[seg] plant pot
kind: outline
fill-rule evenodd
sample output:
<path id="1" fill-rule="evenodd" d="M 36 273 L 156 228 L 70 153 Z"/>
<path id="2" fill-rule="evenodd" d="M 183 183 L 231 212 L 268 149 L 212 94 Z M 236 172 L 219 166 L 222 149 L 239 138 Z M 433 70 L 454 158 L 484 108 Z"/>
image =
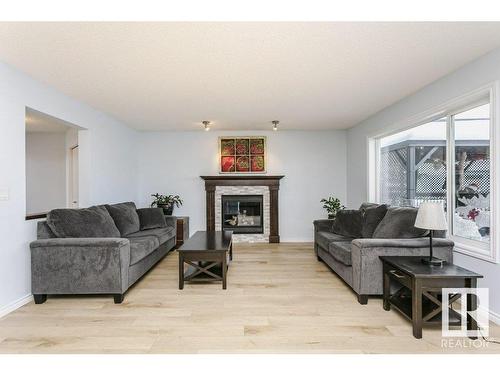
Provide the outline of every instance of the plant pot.
<path id="1" fill-rule="evenodd" d="M 329 214 L 328 217 L 328 219 L 335 219 L 335 216 L 337 215 Z"/>
<path id="2" fill-rule="evenodd" d="M 173 205 L 158 205 L 158 208 L 162 208 L 164 213 L 164 215 L 171 216 L 173 213 Z"/>

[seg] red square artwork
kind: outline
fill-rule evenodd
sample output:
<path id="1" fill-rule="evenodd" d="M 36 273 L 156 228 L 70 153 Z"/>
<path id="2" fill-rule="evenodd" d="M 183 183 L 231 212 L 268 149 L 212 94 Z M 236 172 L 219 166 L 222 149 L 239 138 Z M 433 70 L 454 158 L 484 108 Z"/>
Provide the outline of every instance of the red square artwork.
<path id="1" fill-rule="evenodd" d="M 235 172 L 235 156 L 222 156 L 221 159 L 221 172 L 227 173 L 230 172 Z"/>
<path id="2" fill-rule="evenodd" d="M 265 163 L 266 141 L 265 137 L 221 137 L 219 141 L 220 167 L 220 173 L 265 173 L 266 169 Z"/>
<path id="3" fill-rule="evenodd" d="M 263 172 L 265 169 L 264 161 L 264 157 L 259 155 L 254 155 L 256 156 L 251 156 L 250 164 L 252 173 L 253 172 Z"/>

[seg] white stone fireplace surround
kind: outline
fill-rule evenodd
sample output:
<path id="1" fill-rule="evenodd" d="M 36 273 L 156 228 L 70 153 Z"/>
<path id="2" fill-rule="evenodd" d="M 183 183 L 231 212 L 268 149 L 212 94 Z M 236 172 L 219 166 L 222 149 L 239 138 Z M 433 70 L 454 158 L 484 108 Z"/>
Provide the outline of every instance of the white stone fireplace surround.
<path id="1" fill-rule="evenodd" d="M 268 186 L 217 186 L 215 192 L 215 230 L 220 231 L 222 227 L 222 195 L 263 195 L 263 233 L 256 233 L 234 234 L 233 237 L 233 242 L 237 243 L 238 242 L 269 242 L 270 226 L 270 192 Z"/>

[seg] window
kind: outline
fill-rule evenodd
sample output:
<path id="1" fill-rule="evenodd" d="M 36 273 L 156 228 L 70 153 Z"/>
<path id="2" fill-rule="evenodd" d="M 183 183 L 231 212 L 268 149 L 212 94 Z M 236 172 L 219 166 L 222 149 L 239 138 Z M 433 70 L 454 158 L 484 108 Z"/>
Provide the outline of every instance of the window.
<path id="1" fill-rule="evenodd" d="M 441 114 L 407 130 L 375 139 L 376 162 L 375 195 L 379 202 L 393 205 L 418 207 L 422 201 L 433 200 L 442 201 L 447 213 L 449 228 L 449 236 L 455 241 L 457 250 L 485 259 L 494 261 L 498 259 L 494 245 L 492 187 L 492 172 L 493 168 L 491 155 L 492 131 L 490 94 L 467 104 L 446 108 Z"/>
<path id="2" fill-rule="evenodd" d="M 454 158 L 454 181 L 452 194 L 453 210 L 453 235 L 472 240 L 488 243 L 490 239 L 490 129 L 489 103 L 451 116 L 453 150 Z"/>
<path id="3" fill-rule="evenodd" d="M 380 139 L 380 202 L 401 206 L 413 206 L 418 207 L 419 202 L 425 200 L 446 200 L 446 119 L 435 120 L 405 131 Z"/>

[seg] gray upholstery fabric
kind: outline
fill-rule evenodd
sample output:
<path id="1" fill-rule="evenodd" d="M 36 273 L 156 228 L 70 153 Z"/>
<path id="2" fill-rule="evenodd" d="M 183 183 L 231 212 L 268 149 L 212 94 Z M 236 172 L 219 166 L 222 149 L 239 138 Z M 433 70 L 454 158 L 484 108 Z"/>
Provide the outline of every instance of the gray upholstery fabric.
<path id="1" fill-rule="evenodd" d="M 46 221 L 40 221 L 38 222 L 37 223 L 37 239 L 43 239 L 56 238 L 56 236 L 52 231 L 48 225 Z"/>
<path id="2" fill-rule="evenodd" d="M 351 242 L 360 248 L 385 247 L 410 248 L 429 247 L 430 241 L 429 237 L 421 237 L 423 238 L 400 239 L 356 239 Z M 433 247 L 446 247 L 453 246 L 453 242 L 447 239 L 437 238 L 433 238 Z"/>
<path id="3" fill-rule="evenodd" d="M 331 232 L 333 231 L 333 226 L 334 220 L 332 219 L 323 219 L 321 220 L 315 220 L 313 223 L 314 227 L 316 232 L 322 231 Z"/>
<path id="4" fill-rule="evenodd" d="M 128 286 L 133 284 L 146 273 L 159 261 L 166 255 L 175 247 L 176 241 L 175 236 L 161 246 L 155 251 L 150 254 L 135 264 L 130 266 L 128 274 Z"/>
<path id="5" fill-rule="evenodd" d="M 347 266 L 333 258 L 330 253 L 326 250 L 319 248 L 317 255 L 326 263 L 331 270 L 332 270 L 342 279 L 349 285 L 352 285 L 352 276 L 353 274 L 351 266 Z"/>
<path id="6" fill-rule="evenodd" d="M 385 255 L 396 256 L 412 255 L 417 256 L 429 256 L 429 237 L 411 238 L 360 238 L 352 239 L 329 232 L 330 223 L 323 220 L 314 221 L 315 233 L 315 240 L 314 247 L 316 255 L 323 261 L 358 294 L 371 295 L 382 295 L 382 266 L 379 256 Z M 454 243 L 448 239 L 434 238 L 433 243 L 435 256 L 452 263 Z M 408 224 L 413 228 L 414 219 Z M 367 203 L 365 207 L 371 207 Z"/>
<path id="7" fill-rule="evenodd" d="M 335 241 L 340 242 L 349 242 L 353 239 L 330 232 L 325 232 L 321 231 L 323 232 L 317 232 L 315 235 L 315 242 L 324 249 L 328 250 L 331 243 Z"/>
<path id="8" fill-rule="evenodd" d="M 103 206 L 94 206 L 84 209 L 54 209 L 47 214 L 47 224 L 55 235 L 60 238 L 85 238 L 108 237 L 120 237 L 120 233 L 108 212 Z"/>
<path id="9" fill-rule="evenodd" d="M 84 219 L 95 218 L 94 212 L 100 214 L 104 212 L 115 231 L 115 238 L 98 237 L 92 238 L 57 238 L 45 221 L 38 222 L 38 239 L 30 244 L 31 253 L 32 287 L 32 294 L 122 294 L 171 250 L 176 246 L 176 219 L 168 219 L 170 227 L 154 229 L 136 233 L 137 238 L 120 238 L 120 233 L 104 205 L 86 209 Z M 73 223 L 78 223 L 73 216 L 80 217 L 74 214 L 71 218 Z M 56 219 L 60 220 L 64 215 L 55 215 Z M 76 228 L 73 230 L 82 232 L 82 228 Z M 97 215 L 100 221 L 102 216 Z M 88 224 L 83 220 L 84 226 Z"/>
<path id="10" fill-rule="evenodd" d="M 380 223 L 383 219 L 387 212 L 388 206 L 384 204 L 380 205 L 373 205 L 365 207 L 360 210 L 362 214 L 362 222 L 361 237 L 366 238 L 371 238 L 375 230 Z"/>
<path id="11" fill-rule="evenodd" d="M 414 225 L 418 209 L 411 207 L 390 207 L 382 220 L 373 233 L 373 238 L 416 238 L 425 236 L 428 232 L 427 230 L 414 227 Z"/>
<path id="12" fill-rule="evenodd" d="M 130 258 L 129 240 L 117 238 L 55 238 L 34 241 L 30 244 L 31 254 L 32 294 L 41 294 L 122 293 L 128 288 L 128 273 Z"/>
<path id="13" fill-rule="evenodd" d="M 138 262 L 150 254 L 154 251 L 159 247 L 159 242 L 157 236 L 144 236 L 140 237 L 134 238 L 129 238 L 130 244 L 130 266 Z"/>
<path id="14" fill-rule="evenodd" d="M 117 227 L 120 232 L 122 237 L 124 237 L 131 233 L 139 231 L 140 229 L 139 217 L 136 211 L 135 203 L 131 202 L 126 202 L 110 205 L 106 205 L 106 208 L 113 219 Z"/>
<path id="15" fill-rule="evenodd" d="M 360 205 L 359 210 L 362 211 L 366 209 L 372 207 L 380 205 L 376 203 L 365 202 Z"/>
<path id="16" fill-rule="evenodd" d="M 166 220 L 162 208 L 143 208 L 136 210 L 139 217 L 140 227 L 141 231 L 149 229 L 163 228 L 167 226 Z"/>
<path id="17" fill-rule="evenodd" d="M 328 251 L 333 258 L 339 262 L 347 266 L 352 266 L 351 253 L 351 242 L 331 242 Z"/>
<path id="18" fill-rule="evenodd" d="M 158 228 L 140 231 L 135 233 L 133 233 L 127 236 L 127 238 L 131 239 L 132 238 L 138 238 L 146 236 L 155 236 L 158 240 L 161 245 L 176 235 L 176 230 L 172 227 L 166 227 L 164 228 Z"/>
<path id="19" fill-rule="evenodd" d="M 362 221 L 362 215 L 360 210 L 341 210 L 338 211 L 333 224 L 333 232 L 346 237 L 357 238 L 361 237 Z"/>
<path id="20" fill-rule="evenodd" d="M 423 239 L 374 240 L 376 239 L 357 239 L 352 242 L 351 253 L 352 262 L 353 282 L 352 286 L 353 290 L 359 294 L 378 295 L 383 294 L 382 263 L 379 258 L 381 256 L 428 256 L 429 252 L 428 240 Z M 453 242 L 449 240 L 441 239 L 435 242 L 434 256 L 443 259 L 448 262 L 453 263 Z M 421 244 L 421 246 L 416 245 Z"/>

